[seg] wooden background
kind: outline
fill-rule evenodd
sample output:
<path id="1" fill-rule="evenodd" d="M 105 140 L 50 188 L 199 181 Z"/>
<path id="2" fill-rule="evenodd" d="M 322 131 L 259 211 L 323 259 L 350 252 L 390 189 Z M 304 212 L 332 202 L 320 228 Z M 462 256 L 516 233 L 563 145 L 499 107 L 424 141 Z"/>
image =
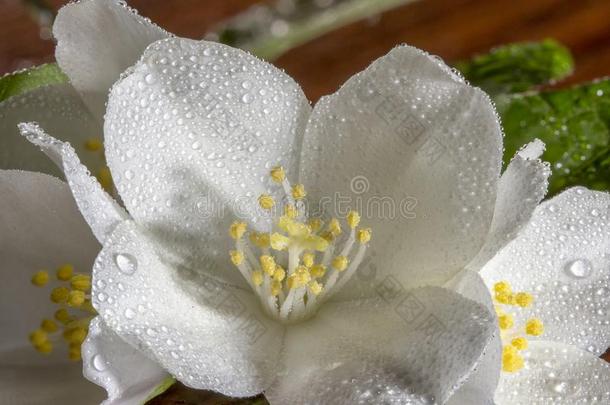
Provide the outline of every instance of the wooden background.
<path id="1" fill-rule="evenodd" d="M 413 4 L 401 7 L 374 18 L 347 26 L 291 51 L 275 61 L 300 83 L 312 101 L 334 90 L 349 77 L 363 68 L 397 44 L 404 42 L 426 50 L 451 62 L 483 52 L 496 45 L 517 41 L 555 38 L 570 48 L 575 56 L 576 66 L 575 74 L 557 86 L 565 86 L 610 75 L 610 0 L 422 0 Z M 169 31 L 184 37 L 201 38 L 212 25 L 260 1 L 252 0 L 128 0 L 130 5 Z M 0 0 L 0 74 L 39 63 L 53 61 L 53 40 L 41 38 L 41 31 L 30 10 L 19 0 Z M 165 404 L 243 403 L 200 392 L 189 392 L 178 384 L 152 403 Z M 56 10 L 68 0 L 42 0 Z M 604 357 L 610 361 L 610 350 Z"/>
<path id="2" fill-rule="evenodd" d="M 450 62 L 482 52 L 496 45 L 514 41 L 535 40 L 552 37 L 567 45 L 574 53 L 576 60 L 576 74 L 559 85 L 567 85 L 610 75 L 610 0 L 422 0 L 385 13 L 378 17 L 350 25 L 291 51 L 275 62 L 301 83 L 307 94 L 314 101 L 322 95 L 333 91 L 350 76 L 399 43 L 408 43 L 438 55 Z M 199 38 L 215 23 L 261 1 L 251 0 L 128 0 L 129 4 L 168 30 L 180 36 Z M 53 41 L 40 39 L 40 29 L 21 0 L 0 0 L 0 74 L 25 66 L 53 60 Z M 43 1 L 57 9 L 68 0 L 36 0 Z"/>

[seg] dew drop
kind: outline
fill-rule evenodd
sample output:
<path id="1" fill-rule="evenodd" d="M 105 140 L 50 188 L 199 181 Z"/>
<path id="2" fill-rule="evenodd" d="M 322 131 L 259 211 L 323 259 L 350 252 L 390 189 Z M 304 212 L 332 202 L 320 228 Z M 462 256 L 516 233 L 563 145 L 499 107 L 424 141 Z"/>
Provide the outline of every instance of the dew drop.
<path id="1" fill-rule="evenodd" d="M 132 309 L 131 308 L 127 308 L 124 312 L 124 314 L 127 319 L 132 319 L 136 316 L 136 312 Z"/>
<path id="2" fill-rule="evenodd" d="M 91 361 L 92 365 L 95 370 L 100 371 L 100 372 L 105 370 L 107 366 L 106 363 L 100 354 L 96 354 L 92 357 Z"/>
<path id="3" fill-rule="evenodd" d="M 136 271 L 137 267 L 137 260 L 132 255 L 125 253 L 120 253 L 115 255 L 115 262 L 119 270 L 125 274 L 130 275 Z"/>
<path id="4" fill-rule="evenodd" d="M 567 263 L 565 267 L 565 273 L 570 276 L 574 278 L 580 279 L 585 278 L 591 275 L 592 271 L 592 265 L 590 261 L 586 259 L 577 259 Z"/>

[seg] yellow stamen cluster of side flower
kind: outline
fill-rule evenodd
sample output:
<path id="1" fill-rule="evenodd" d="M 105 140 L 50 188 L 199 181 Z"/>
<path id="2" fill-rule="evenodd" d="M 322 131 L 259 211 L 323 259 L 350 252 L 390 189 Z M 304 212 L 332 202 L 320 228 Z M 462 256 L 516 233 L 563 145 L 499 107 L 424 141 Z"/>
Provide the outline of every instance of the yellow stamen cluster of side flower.
<path id="1" fill-rule="evenodd" d="M 532 306 L 534 299 L 530 293 L 524 292 L 514 292 L 507 281 L 501 281 L 494 284 L 493 290 L 499 326 L 502 334 L 503 347 L 502 358 L 502 369 L 506 372 L 514 372 L 518 371 L 524 367 L 524 359 L 520 352 L 528 348 L 528 342 L 527 338 L 521 335 L 539 336 L 543 334 L 544 328 L 542 321 L 536 318 L 531 318 L 527 320 L 524 328 L 516 328 L 514 324 L 514 317 L 506 311 L 506 307 L 516 307 L 522 309 Z"/>
<path id="2" fill-rule="evenodd" d="M 49 297 L 50 301 L 55 308 L 53 317 L 46 318 L 42 320 L 39 327 L 30 333 L 29 339 L 34 348 L 42 354 L 48 354 L 53 351 L 55 343 L 62 337 L 68 346 L 68 355 L 70 359 L 76 361 L 81 359 L 81 345 L 86 337 L 91 319 L 95 316 L 96 312 L 92 306 L 90 298 L 91 284 L 91 279 L 89 275 L 76 273 L 72 264 L 64 264 L 55 271 L 55 280 L 51 280 L 51 276 L 47 270 L 40 270 L 32 276 L 31 281 L 34 286 L 41 287 L 48 286 L 51 282 L 55 285 L 51 290 Z"/>

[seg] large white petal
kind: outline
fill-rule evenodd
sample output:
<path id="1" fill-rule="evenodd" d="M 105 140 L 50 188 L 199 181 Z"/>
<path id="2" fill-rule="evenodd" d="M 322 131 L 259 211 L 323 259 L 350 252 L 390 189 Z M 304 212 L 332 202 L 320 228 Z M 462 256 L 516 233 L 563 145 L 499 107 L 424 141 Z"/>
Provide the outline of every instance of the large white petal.
<path id="1" fill-rule="evenodd" d="M 548 178 L 551 173 L 548 163 L 539 159 L 544 150 L 544 145 L 540 140 L 535 140 L 523 148 L 515 155 L 502 175 L 498 185 L 498 194 L 491 228 L 484 245 L 479 253 L 467 267 L 477 272 L 483 266 L 502 248 L 513 239 L 530 218 L 534 210 L 546 194 L 548 186 Z"/>
<path id="2" fill-rule="evenodd" d="M 545 332 L 541 339 L 575 345 L 598 355 L 604 352 L 610 343 L 610 315 L 608 311 L 610 304 L 610 194 L 590 191 L 581 187 L 570 189 L 537 207 L 530 222 L 513 242 L 509 244 L 482 269 L 482 275 L 489 287 L 498 281 L 508 280 L 515 290 L 533 293 L 535 300 L 531 309 L 515 311 L 515 322 L 518 326 L 527 317 L 536 316 L 545 323 Z"/>
<path id="3" fill-rule="evenodd" d="M 64 182 L 45 174 L 29 172 L 0 170 L 0 256 L 2 260 L 0 267 L 2 283 L 0 290 L 0 328 L 2 335 L 0 342 L 0 352 L 8 351 L 29 344 L 27 340 L 29 332 L 37 328 L 42 319 L 52 317 L 55 309 L 49 299 L 50 288 L 39 289 L 30 284 L 31 276 L 40 269 L 49 269 L 52 277 L 55 268 L 66 263 L 72 263 L 77 271 L 88 272 L 100 247 L 78 210 L 68 187 Z M 34 355 L 34 349 L 28 347 Z"/>
<path id="4" fill-rule="evenodd" d="M 105 324 L 124 340 L 160 365 L 186 385 L 194 388 L 214 390 L 230 396 L 251 396 L 259 393 L 268 386 L 275 375 L 277 359 L 281 344 L 283 327 L 265 316 L 252 292 L 228 286 L 199 273 L 162 262 L 150 240 L 141 233 L 132 221 L 120 224 L 108 239 L 95 263 L 92 300 Z"/>
<path id="5" fill-rule="evenodd" d="M 585 351 L 581 350 L 574 346 L 545 341 L 532 342 L 525 356 L 526 363 L 525 368 L 515 373 L 503 373 L 495 398 L 498 405 L 512 405 L 516 404 L 543 405 L 551 404 L 556 405 L 593 404 L 605 404 L 610 403 L 610 364 Z"/>
<path id="6" fill-rule="evenodd" d="M 92 177 L 86 167 L 82 165 L 72 146 L 68 143 L 61 142 L 45 133 L 43 129 L 36 123 L 23 123 L 18 126 L 22 134 L 32 143 L 38 146 L 54 162 L 62 169 L 70 187 L 75 200 L 82 215 L 90 226 L 93 233 L 101 243 L 118 223 L 128 218 L 128 214 L 119 206 L 113 198 L 106 193 L 96 179 Z"/>
<path id="7" fill-rule="evenodd" d="M 53 26 L 53 33 L 57 41 L 55 56 L 60 67 L 69 77 L 71 82 L 81 95 L 93 114 L 101 121 L 104 114 L 108 91 L 124 70 L 135 63 L 148 44 L 171 35 L 141 16 L 123 2 L 115 0 L 83 0 L 68 4 L 59 10 Z"/>
<path id="8" fill-rule="evenodd" d="M 287 329 L 283 354 L 282 371 L 275 383 L 265 394 L 272 404 L 415 403 L 431 403 L 433 399 L 442 404 L 468 375 L 491 338 L 494 328 L 493 315 L 482 306 L 451 291 L 436 287 L 425 287 L 407 291 L 397 297 L 383 290 L 380 297 L 351 301 L 326 303 L 310 321 L 292 325 Z"/>
<path id="9" fill-rule="evenodd" d="M 139 405 L 143 403 L 161 382 L 169 376 L 162 368 L 152 361 L 145 357 L 135 348 L 126 343 L 106 326 L 100 318 L 96 317 L 91 322 L 88 335 L 82 346 L 83 368 L 83 375 L 92 382 L 105 388 L 108 394 L 108 399 L 103 403 L 107 405 Z"/>
<path id="10" fill-rule="evenodd" d="M 275 164 L 283 164 L 291 174 L 295 172 L 296 152 L 300 145 L 303 127 L 310 110 L 309 104 L 299 86 L 280 70 L 240 50 L 215 43 L 173 38 L 154 43 L 148 48 L 134 69 L 113 88 L 108 105 L 105 128 L 107 158 L 119 191 L 127 208 L 139 224 L 180 254 L 188 267 L 204 266 L 214 271 L 214 262 L 220 263 L 220 275 L 229 264 L 227 252 L 229 239 L 227 232 L 229 223 L 239 217 L 244 218 L 260 228 L 268 224 L 268 219 L 257 206 L 257 196 L 266 190 L 270 182 L 268 172 Z"/>
<path id="11" fill-rule="evenodd" d="M 497 115 L 488 96 L 481 91 L 468 85 L 439 60 L 415 48 L 401 45 L 346 82 L 335 94 L 321 99 L 315 107 L 307 127 L 302 150 L 301 180 L 309 189 L 312 202 L 324 204 L 327 212 L 336 215 L 345 215 L 347 205 L 362 209 L 362 223 L 372 227 L 374 233 L 371 248 L 375 253 L 373 262 L 379 271 L 396 276 L 406 286 L 444 283 L 474 257 L 481 247 L 491 224 L 501 163 L 502 137 Z"/>
<path id="12" fill-rule="evenodd" d="M 447 405 L 488 405 L 493 404 L 493 398 L 500 377 L 501 365 L 501 355 L 502 347 L 499 329 L 496 327 L 494 336 L 477 362 L 475 368 L 461 387 L 448 400 Z M 478 302 L 484 306 L 493 314 L 495 311 L 489 290 L 478 273 L 466 270 L 461 272 L 444 287 L 451 289 L 472 300 Z"/>
<path id="13" fill-rule="evenodd" d="M 53 133 L 59 134 L 62 140 L 72 143 L 87 166 L 93 170 L 99 169 L 104 163 L 103 155 L 99 152 L 95 153 L 85 150 L 84 144 L 87 139 L 93 137 L 102 139 L 102 131 L 101 124 L 95 120 L 83 103 L 76 91 L 68 84 L 57 84 L 42 87 L 8 98 L 0 103 L 0 168 L 28 170 L 58 175 L 62 172 L 54 164 L 41 154 L 37 148 L 25 140 L 19 133 L 17 125 L 22 122 L 35 120 Z"/>

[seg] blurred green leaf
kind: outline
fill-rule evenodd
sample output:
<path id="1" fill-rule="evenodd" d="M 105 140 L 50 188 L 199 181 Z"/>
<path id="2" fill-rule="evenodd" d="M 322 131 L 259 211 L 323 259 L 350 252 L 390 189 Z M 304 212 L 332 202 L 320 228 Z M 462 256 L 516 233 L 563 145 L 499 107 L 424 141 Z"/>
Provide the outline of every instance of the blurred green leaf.
<path id="1" fill-rule="evenodd" d="M 66 82 L 69 80 L 56 64 L 44 64 L 35 67 L 8 74 L 0 78 L 0 102 L 12 96 L 46 85 Z"/>
<path id="2" fill-rule="evenodd" d="M 542 158 L 551 163 L 553 172 L 550 182 L 549 195 L 553 195 L 569 186 L 580 185 L 599 190 L 610 190 L 610 78 L 573 88 L 529 94 L 499 97 L 497 105 L 505 131 L 505 161 L 509 160 L 520 147 L 535 138 L 539 138 L 546 143 L 547 149 Z"/>
<path id="3" fill-rule="evenodd" d="M 457 63 L 456 66 L 462 73 L 468 81 L 492 95 L 504 93 L 514 93 L 527 91 L 537 86 L 559 80 L 571 74 L 573 70 L 573 60 L 569 50 L 554 40 L 548 39 L 541 42 L 515 43 L 493 49 L 489 53 L 477 56 L 470 60 Z"/>

